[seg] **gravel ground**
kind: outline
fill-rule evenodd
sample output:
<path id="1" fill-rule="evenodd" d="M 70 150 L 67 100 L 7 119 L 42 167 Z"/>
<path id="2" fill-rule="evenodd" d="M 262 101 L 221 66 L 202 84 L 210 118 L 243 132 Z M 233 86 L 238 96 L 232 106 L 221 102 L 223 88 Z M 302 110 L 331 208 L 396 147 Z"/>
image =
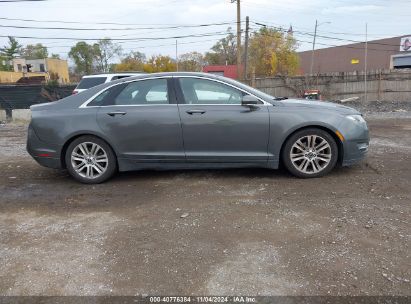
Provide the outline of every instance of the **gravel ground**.
<path id="1" fill-rule="evenodd" d="M 327 177 L 313 180 L 298 180 L 283 171 L 255 170 L 140 172 L 120 174 L 104 185 L 89 186 L 76 183 L 63 172 L 40 167 L 25 152 L 26 125 L 2 125 L 0 129 L 0 295 L 135 295 L 139 294 L 200 295 L 411 295 L 410 222 L 411 180 L 411 113 L 369 114 L 368 118 L 372 136 L 370 155 L 366 161 L 350 168 L 339 168 Z"/>

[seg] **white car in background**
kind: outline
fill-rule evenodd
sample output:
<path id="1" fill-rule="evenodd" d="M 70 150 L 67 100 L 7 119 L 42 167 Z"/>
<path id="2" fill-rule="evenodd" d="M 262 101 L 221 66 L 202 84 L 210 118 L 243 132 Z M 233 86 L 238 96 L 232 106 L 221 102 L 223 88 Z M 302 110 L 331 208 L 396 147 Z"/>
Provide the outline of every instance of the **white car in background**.
<path id="1" fill-rule="evenodd" d="M 99 74 L 83 76 L 80 82 L 74 90 L 72 94 L 76 94 L 84 91 L 88 89 L 104 83 L 107 83 L 116 80 L 129 77 L 136 76 L 144 74 L 145 73 L 141 73 L 136 72 L 132 73 L 121 73 L 103 74 Z"/>

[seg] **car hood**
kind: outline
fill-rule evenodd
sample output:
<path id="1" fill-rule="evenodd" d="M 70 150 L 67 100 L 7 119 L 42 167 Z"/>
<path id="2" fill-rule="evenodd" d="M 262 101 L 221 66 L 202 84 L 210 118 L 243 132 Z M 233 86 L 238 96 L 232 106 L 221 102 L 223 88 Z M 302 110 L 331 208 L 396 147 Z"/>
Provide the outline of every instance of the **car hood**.
<path id="1" fill-rule="evenodd" d="M 341 113 L 344 114 L 360 114 L 358 111 L 352 108 L 345 106 L 329 102 L 321 101 L 310 100 L 300 99 L 287 99 L 279 102 L 282 105 L 288 107 L 300 107 L 313 109 L 324 110 L 336 111 Z"/>

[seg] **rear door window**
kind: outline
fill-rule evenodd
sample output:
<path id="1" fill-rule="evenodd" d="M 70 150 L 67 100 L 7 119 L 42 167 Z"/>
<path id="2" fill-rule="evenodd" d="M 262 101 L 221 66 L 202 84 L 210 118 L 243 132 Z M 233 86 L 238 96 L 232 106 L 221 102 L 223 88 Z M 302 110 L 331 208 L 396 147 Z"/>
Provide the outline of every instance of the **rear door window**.
<path id="1" fill-rule="evenodd" d="M 88 77 L 82 79 L 76 89 L 88 89 L 104 83 L 107 79 L 107 77 Z"/>
<path id="2" fill-rule="evenodd" d="M 114 101 L 114 105 L 158 105 L 169 104 L 168 87 L 167 83 L 167 79 L 152 79 L 148 80 L 145 80 L 128 83 L 124 89 L 117 96 Z"/>

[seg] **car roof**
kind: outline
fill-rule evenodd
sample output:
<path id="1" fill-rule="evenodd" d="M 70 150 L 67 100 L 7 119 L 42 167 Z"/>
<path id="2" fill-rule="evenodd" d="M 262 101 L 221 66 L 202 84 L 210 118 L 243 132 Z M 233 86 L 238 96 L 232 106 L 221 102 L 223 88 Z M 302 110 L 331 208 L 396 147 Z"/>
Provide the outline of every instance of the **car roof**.
<path id="1" fill-rule="evenodd" d="M 127 81 L 128 81 L 136 79 L 158 77 L 171 77 L 176 76 L 174 77 L 183 76 L 190 76 L 205 77 L 217 79 L 222 79 L 229 80 L 228 78 L 224 77 L 214 74 L 210 73 L 194 72 L 163 72 L 159 73 L 153 73 L 141 74 L 137 74 L 134 76 L 126 79 L 122 79 L 120 80 Z"/>
<path id="2" fill-rule="evenodd" d="M 127 72 L 123 73 L 114 73 L 100 74 L 86 75 L 81 78 L 89 78 L 102 77 L 106 77 L 123 76 L 130 76 L 141 75 L 145 75 L 144 73 L 140 72 Z"/>

